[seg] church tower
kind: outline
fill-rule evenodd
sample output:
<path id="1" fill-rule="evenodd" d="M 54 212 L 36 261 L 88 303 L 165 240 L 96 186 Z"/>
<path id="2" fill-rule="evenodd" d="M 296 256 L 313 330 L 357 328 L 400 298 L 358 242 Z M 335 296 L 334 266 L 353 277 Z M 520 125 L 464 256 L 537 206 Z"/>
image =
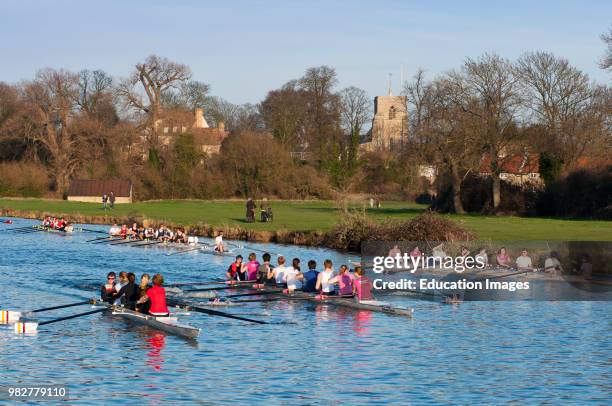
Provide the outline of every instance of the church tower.
<path id="1" fill-rule="evenodd" d="M 374 102 L 375 106 L 372 124 L 372 134 L 371 143 L 367 148 L 371 150 L 379 150 L 398 152 L 403 148 L 408 139 L 408 127 L 407 100 L 407 96 L 394 96 L 389 88 L 388 95 L 375 97 Z"/>

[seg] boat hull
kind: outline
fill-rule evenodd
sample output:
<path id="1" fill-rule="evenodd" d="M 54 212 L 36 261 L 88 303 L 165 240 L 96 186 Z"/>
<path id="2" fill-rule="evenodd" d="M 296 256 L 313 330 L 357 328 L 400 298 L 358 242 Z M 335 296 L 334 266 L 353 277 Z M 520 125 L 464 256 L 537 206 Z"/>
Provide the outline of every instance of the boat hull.
<path id="1" fill-rule="evenodd" d="M 157 317 L 137 312 L 118 306 L 109 307 L 109 313 L 114 316 L 121 317 L 134 323 L 147 326 L 161 331 L 191 339 L 196 339 L 199 335 L 201 330 L 198 328 L 184 324 L 178 322 L 177 317 Z"/>

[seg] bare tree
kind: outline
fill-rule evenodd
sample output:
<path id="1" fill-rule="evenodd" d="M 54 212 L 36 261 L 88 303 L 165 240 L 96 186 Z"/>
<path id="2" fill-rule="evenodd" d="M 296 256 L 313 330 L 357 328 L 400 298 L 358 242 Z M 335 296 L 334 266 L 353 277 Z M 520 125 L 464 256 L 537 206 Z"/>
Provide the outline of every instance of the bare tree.
<path id="1" fill-rule="evenodd" d="M 407 97 L 408 104 L 412 106 L 409 116 L 410 118 L 410 132 L 418 143 L 422 144 L 428 141 L 423 137 L 424 133 L 423 129 L 426 110 L 426 105 L 430 102 L 431 94 L 431 86 L 429 86 L 425 78 L 425 70 L 419 69 L 413 78 L 413 81 L 405 84 L 403 92 Z"/>
<path id="2" fill-rule="evenodd" d="M 460 214 L 465 213 L 461 199 L 462 182 L 476 164 L 477 166 L 480 156 L 480 135 L 477 129 L 478 124 L 470 113 L 457 104 L 457 98 L 462 97 L 461 93 L 457 94 L 458 89 L 456 83 L 444 78 L 429 84 L 421 82 L 423 92 L 429 95 L 423 99 L 422 110 L 422 124 L 421 128 L 431 147 L 434 160 L 441 164 L 447 171 L 451 180 L 452 199 L 454 211 Z"/>
<path id="3" fill-rule="evenodd" d="M 147 114 L 149 119 L 148 123 L 154 129 L 160 117 L 162 107 L 163 93 L 172 89 L 179 89 L 181 85 L 190 79 L 191 75 L 190 69 L 185 65 L 171 61 L 167 58 L 151 55 L 142 63 L 138 63 L 130 77 L 120 82 L 117 88 L 117 93 L 124 101 L 126 106 L 135 108 Z M 138 84 L 141 89 L 137 89 Z M 145 92 L 143 97 L 141 92 Z"/>
<path id="4" fill-rule="evenodd" d="M 266 126 L 283 146 L 288 146 L 292 144 L 301 144 L 303 141 L 304 129 L 306 114 L 306 103 L 305 94 L 303 90 L 296 88 L 295 82 L 290 82 L 279 89 L 270 91 L 264 100 L 260 103 L 259 110 L 261 116 Z"/>
<path id="5" fill-rule="evenodd" d="M 92 71 L 86 70 L 79 71 L 79 92 L 77 104 L 81 111 L 91 120 L 97 121 L 98 123 L 107 127 L 116 124 L 119 120 L 115 106 L 113 92 L 112 94 L 113 79 L 105 72 L 101 70 L 96 70 Z"/>
<path id="6" fill-rule="evenodd" d="M 600 64 L 601 68 L 611 70 L 612 68 L 612 27 L 610 27 L 608 33 L 602 34 L 601 38 L 606 43 L 607 49 L 605 54 Z"/>
<path id="7" fill-rule="evenodd" d="M 345 131 L 352 136 L 360 136 L 363 125 L 371 119 L 371 103 L 370 99 L 365 91 L 354 86 L 350 86 L 340 91 L 341 105 L 341 113 L 342 121 Z"/>
<path id="8" fill-rule="evenodd" d="M 521 101 L 518 80 L 514 73 L 513 67 L 509 61 L 496 55 L 486 54 L 476 60 L 469 58 L 465 61 L 462 71 L 449 74 L 449 78 L 453 88 L 453 95 L 456 105 L 469 114 L 480 123 L 477 127 L 481 138 L 480 142 L 485 152 L 490 156 L 491 164 L 493 206 L 494 210 L 499 206 L 501 199 L 501 183 L 500 174 L 502 170 L 504 157 L 508 156 L 517 132 L 513 131 L 516 117 L 521 105 Z"/>
<path id="9" fill-rule="evenodd" d="M 517 62 L 516 72 L 525 88 L 527 95 L 525 102 L 529 109 L 534 113 L 536 122 L 545 126 L 550 137 L 550 146 L 569 165 L 582 154 L 592 140 L 592 134 L 588 131 L 583 131 L 591 113 L 593 112 L 594 90 L 587 75 L 570 65 L 566 59 L 555 57 L 552 53 L 542 52 L 524 54 Z"/>
<path id="10" fill-rule="evenodd" d="M 86 140 L 80 139 L 71 132 L 71 127 L 79 94 L 79 76 L 64 70 L 46 69 L 38 72 L 34 81 L 25 84 L 23 90 L 23 97 L 29 110 L 21 123 L 24 136 L 42 145 L 48 155 L 57 192 L 66 192 L 70 177 L 82 162 L 80 155 L 80 147 L 86 144 Z"/>

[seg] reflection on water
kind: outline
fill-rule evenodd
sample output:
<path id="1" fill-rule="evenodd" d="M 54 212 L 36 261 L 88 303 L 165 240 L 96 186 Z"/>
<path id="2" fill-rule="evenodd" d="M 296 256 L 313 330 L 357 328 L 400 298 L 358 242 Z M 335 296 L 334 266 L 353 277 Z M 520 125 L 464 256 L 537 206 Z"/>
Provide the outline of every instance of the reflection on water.
<path id="1" fill-rule="evenodd" d="M 146 340 L 150 345 L 150 350 L 147 354 L 146 364 L 154 369 L 158 371 L 161 370 L 164 360 L 162 355 L 162 351 L 165 346 L 165 334 L 161 333 L 151 332 Z"/>
<path id="2" fill-rule="evenodd" d="M 384 299 L 415 308 L 414 320 L 300 301 L 287 301 L 256 303 L 219 310 L 244 314 L 268 315 L 265 320 L 286 324 L 253 325 L 201 314 L 181 317 L 184 322 L 203 328 L 197 343 L 101 314 L 43 326 L 35 337 L 16 336 L 9 328 L 0 325 L 0 382 L 68 383 L 74 403 L 107 404 L 117 401 L 152 404 L 202 403 L 207 404 L 404 404 L 447 403 L 451 404 L 544 403 L 549 402 L 609 404 L 611 397 L 608 375 L 612 356 L 609 314 L 612 306 L 607 302 L 468 302 L 456 306 L 392 296 Z M 81 300 L 94 296 L 108 271 L 163 272 L 168 283 L 210 279 L 223 274 L 232 259 L 208 255 L 188 254 L 167 256 L 163 249 L 83 244 L 91 236 L 78 234 L 67 238 L 41 233 L 10 236 L 0 233 L 0 251 L 11 254 L 0 256 L 0 308 L 29 309 Z M 321 263 L 328 256 L 338 265 L 348 260 L 345 254 L 319 249 L 273 246 L 273 251 Z M 73 307 L 40 316 L 52 318 L 87 310 Z"/>

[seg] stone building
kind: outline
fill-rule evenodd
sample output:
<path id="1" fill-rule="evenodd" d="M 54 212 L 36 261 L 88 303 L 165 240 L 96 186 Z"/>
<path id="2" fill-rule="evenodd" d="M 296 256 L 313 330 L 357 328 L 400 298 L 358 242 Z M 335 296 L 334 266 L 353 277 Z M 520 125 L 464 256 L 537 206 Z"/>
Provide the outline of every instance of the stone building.
<path id="1" fill-rule="evenodd" d="M 165 111 L 162 119 L 157 120 L 155 124 L 155 130 L 162 145 L 169 146 L 176 135 L 183 134 L 189 134 L 193 135 L 195 144 L 201 151 L 207 154 L 214 154 L 219 153 L 222 141 L 230 134 L 225 129 L 224 122 L 219 122 L 217 127 L 210 127 L 205 118 L 203 108 L 196 108 L 193 112 L 177 109 Z"/>
<path id="2" fill-rule="evenodd" d="M 390 90 L 387 96 L 378 96 L 374 98 L 374 116 L 372 122 L 372 128 L 367 140 L 361 144 L 360 149 L 363 151 L 400 151 L 408 140 L 408 129 L 407 96 L 394 96 Z"/>

